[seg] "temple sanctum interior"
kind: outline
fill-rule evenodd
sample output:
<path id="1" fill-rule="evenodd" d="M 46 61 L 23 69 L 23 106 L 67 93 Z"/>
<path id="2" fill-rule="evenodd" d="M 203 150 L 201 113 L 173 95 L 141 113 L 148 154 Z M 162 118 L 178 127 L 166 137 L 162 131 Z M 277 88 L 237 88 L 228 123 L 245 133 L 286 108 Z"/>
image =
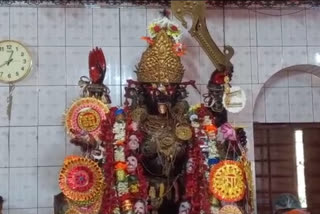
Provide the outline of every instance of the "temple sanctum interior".
<path id="1" fill-rule="evenodd" d="M 184 0 L 0 0 L 0 214 L 320 214 L 320 111 L 320 0 Z"/>

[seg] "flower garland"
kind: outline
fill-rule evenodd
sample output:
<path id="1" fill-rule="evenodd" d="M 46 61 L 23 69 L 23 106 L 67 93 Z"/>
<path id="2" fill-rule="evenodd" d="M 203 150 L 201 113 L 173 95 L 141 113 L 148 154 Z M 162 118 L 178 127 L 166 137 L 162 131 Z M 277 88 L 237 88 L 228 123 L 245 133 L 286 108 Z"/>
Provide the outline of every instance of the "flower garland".
<path id="1" fill-rule="evenodd" d="M 103 168 L 105 173 L 108 188 L 105 192 L 103 199 L 102 212 L 104 214 L 109 214 L 113 213 L 116 214 L 133 212 L 134 207 L 133 205 L 137 202 L 146 204 L 147 196 L 147 183 L 143 173 L 143 170 L 139 163 L 138 149 L 142 139 L 142 134 L 138 129 L 138 124 L 130 119 L 125 109 L 112 108 L 108 116 L 106 121 L 103 122 L 101 138 L 106 144 L 106 160 Z"/>
<path id="2" fill-rule="evenodd" d="M 199 141 L 195 141 L 190 149 L 188 154 L 188 158 L 189 166 L 187 166 L 189 169 L 186 176 L 186 190 L 184 198 L 190 202 L 191 206 L 190 214 L 198 214 L 202 212 L 209 213 L 210 207 L 208 200 L 208 183 L 205 174 L 207 170 L 207 166 L 204 163 L 205 159 L 201 150 Z"/>
<path id="3" fill-rule="evenodd" d="M 189 151 L 188 156 L 186 182 L 186 189 L 185 198 L 189 201 L 191 205 L 191 209 L 190 214 L 206 213 L 210 213 L 210 209 L 208 185 L 208 173 L 209 169 L 208 160 L 205 154 L 208 152 L 209 145 L 208 142 L 208 133 L 214 132 L 216 135 L 216 129 L 212 123 L 211 116 L 209 112 L 204 109 L 206 108 L 202 105 L 198 105 L 190 108 L 189 112 L 191 124 L 193 131 L 193 143 Z M 215 157 L 217 153 L 212 152 L 211 156 Z"/>
<path id="4" fill-rule="evenodd" d="M 191 107 L 189 111 L 190 119 L 194 132 L 194 137 L 200 146 L 204 155 L 205 153 L 205 164 L 207 164 L 207 169 L 205 173 L 206 177 L 210 182 L 208 186 L 210 190 L 210 202 L 211 206 L 210 209 L 212 214 L 218 213 L 223 204 L 243 200 L 249 205 L 248 211 L 251 212 L 252 210 L 250 194 L 252 193 L 250 190 L 250 185 L 252 184 L 250 170 L 250 164 L 242 157 L 245 157 L 245 150 L 242 146 L 242 142 L 246 141 L 238 136 L 236 130 L 228 123 L 222 124 L 218 129 L 214 123 L 214 118 L 210 111 L 202 104 L 199 104 Z M 220 184 L 224 187 L 219 188 L 217 184 L 211 181 L 220 177 L 213 173 L 220 167 L 226 165 L 230 168 L 232 166 L 238 166 L 240 171 L 244 170 L 242 175 L 238 175 L 237 185 L 236 187 L 239 194 L 230 199 L 222 194 L 227 191 L 229 195 L 232 190 L 231 187 L 224 186 L 223 182 Z M 236 150 L 240 151 L 242 155 L 240 159 L 236 157 L 232 161 L 230 160 L 221 160 L 220 154 L 227 159 L 231 158 L 230 157 L 227 152 L 237 152 Z M 214 190 L 217 188 L 221 189 L 222 193 L 217 194 Z M 227 151 L 220 152 L 222 148 Z M 243 194 L 248 194 L 245 198 Z M 217 137 L 219 134 L 219 143 Z M 232 174 L 229 170 L 228 174 Z M 221 175 L 225 177 L 229 175 Z M 218 150 L 217 145 L 220 145 Z"/>
<path id="5" fill-rule="evenodd" d="M 114 167 L 116 178 L 116 188 L 120 206 L 121 207 L 121 211 L 125 212 L 129 212 L 132 208 L 132 204 L 129 200 L 129 187 L 127 171 L 128 166 L 126 160 L 125 151 L 125 147 L 126 129 L 125 114 L 123 109 L 117 109 L 115 113 L 116 120 L 113 126 L 113 131 L 114 137 L 113 141 L 114 151 Z"/>
<path id="6" fill-rule="evenodd" d="M 147 37 L 142 37 L 142 39 L 146 41 L 149 45 L 153 45 L 154 41 L 153 40 L 157 35 L 160 31 L 164 30 L 168 36 L 169 36 L 173 39 L 175 43 L 172 48 L 172 50 L 178 57 L 183 56 L 186 52 L 186 46 L 179 42 L 182 36 L 182 32 L 178 25 L 169 19 L 165 16 L 163 18 L 157 19 L 151 23 L 148 27 L 148 32 L 149 36 Z"/>
<path id="7" fill-rule="evenodd" d="M 203 161 L 206 168 L 205 172 L 203 173 L 205 176 L 205 181 L 207 184 L 207 191 L 209 188 L 208 182 L 209 178 L 210 168 L 216 164 L 220 161 L 220 159 L 217 147 L 217 143 L 216 139 L 218 128 L 214 125 L 212 113 L 202 104 L 198 104 L 200 105 L 191 106 L 189 110 L 190 119 L 194 132 L 194 137 L 196 144 L 200 145 L 201 149 L 200 153 L 204 157 Z M 207 203 L 210 197 L 210 202 L 209 206 L 212 213 L 217 213 L 213 210 L 219 210 L 219 203 L 217 199 L 210 193 L 207 194 L 211 196 L 206 199 Z"/>
<path id="8" fill-rule="evenodd" d="M 116 183 L 115 176 L 114 178 L 115 171 L 113 166 L 114 164 L 114 150 L 112 142 L 114 137 L 114 134 L 112 130 L 113 125 L 115 121 L 115 114 L 116 108 L 111 108 L 106 118 L 108 118 L 102 122 L 102 124 L 100 138 L 105 144 L 105 156 L 106 158 L 103 167 L 106 185 L 106 188 L 103 197 L 103 202 L 101 208 L 101 213 L 104 214 L 109 214 L 113 213 L 113 211 L 118 209 L 118 204 L 119 204 L 115 187 Z"/>
<path id="9" fill-rule="evenodd" d="M 152 38 L 156 37 L 157 33 L 158 33 L 163 29 L 165 29 L 168 36 L 170 36 L 178 43 L 182 36 L 182 32 L 180 28 L 179 29 L 178 24 L 175 23 L 169 19 L 165 16 L 163 18 L 157 19 L 151 23 L 148 27 L 148 32 L 150 37 Z"/>

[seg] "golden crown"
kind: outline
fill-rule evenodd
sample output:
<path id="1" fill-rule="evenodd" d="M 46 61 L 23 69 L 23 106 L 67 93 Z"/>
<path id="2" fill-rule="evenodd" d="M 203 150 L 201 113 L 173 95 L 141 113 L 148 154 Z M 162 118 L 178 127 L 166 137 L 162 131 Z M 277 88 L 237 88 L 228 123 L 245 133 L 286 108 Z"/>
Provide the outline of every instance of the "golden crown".
<path id="1" fill-rule="evenodd" d="M 175 43 L 174 39 L 169 36 L 165 29 L 161 29 L 155 36 L 147 49 L 142 55 L 140 62 L 138 65 L 137 75 L 138 81 L 142 82 L 155 83 L 180 83 L 182 80 L 184 72 L 184 69 L 179 56 L 175 51 L 175 47 L 178 43 Z"/>

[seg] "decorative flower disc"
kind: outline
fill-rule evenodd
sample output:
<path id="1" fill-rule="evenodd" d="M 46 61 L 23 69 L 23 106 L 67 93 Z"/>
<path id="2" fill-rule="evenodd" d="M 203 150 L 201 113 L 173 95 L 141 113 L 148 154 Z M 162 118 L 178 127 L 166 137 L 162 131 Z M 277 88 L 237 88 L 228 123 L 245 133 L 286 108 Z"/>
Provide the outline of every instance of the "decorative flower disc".
<path id="1" fill-rule="evenodd" d="M 220 200 L 231 202 L 235 202 L 243 199 L 246 190 L 245 179 L 244 173 L 240 163 L 236 161 L 226 160 L 222 161 L 211 168 L 210 177 L 210 185 L 209 187 L 214 196 Z"/>
<path id="2" fill-rule="evenodd" d="M 74 130 L 76 133 L 87 132 L 91 133 L 94 137 L 98 137 L 100 132 L 101 122 L 106 118 L 106 114 L 109 110 L 106 104 L 99 100 L 91 97 L 81 98 L 74 102 L 68 110 L 66 114 L 65 125 L 70 134 L 70 130 Z"/>
<path id="3" fill-rule="evenodd" d="M 236 206 L 232 205 L 226 205 L 220 209 L 219 214 L 242 214 L 241 210 Z"/>
<path id="4" fill-rule="evenodd" d="M 96 200 L 103 190 L 104 184 L 104 179 L 103 174 L 101 169 L 96 162 L 86 158 L 82 157 L 78 157 L 72 156 L 72 158 L 68 157 L 64 160 L 64 164 L 60 173 L 59 180 L 59 185 L 62 191 L 67 198 L 77 203 L 84 204 L 89 203 Z"/>

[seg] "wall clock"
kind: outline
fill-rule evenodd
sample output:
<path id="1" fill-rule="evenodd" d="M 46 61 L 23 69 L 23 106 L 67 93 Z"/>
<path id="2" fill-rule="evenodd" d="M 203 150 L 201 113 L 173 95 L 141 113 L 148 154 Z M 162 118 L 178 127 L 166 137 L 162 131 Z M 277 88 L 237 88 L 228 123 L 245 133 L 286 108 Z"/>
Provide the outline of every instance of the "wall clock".
<path id="1" fill-rule="evenodd" d="M 19 42 L 11 40 L 7 40 L 3 41 L 0 41 L 0 81 L 8 83 L 13 83 L 21 80 L 27 76 L 31 70 L 32 64 L 32 60 L 31 55 L 27 48 Z"/>

